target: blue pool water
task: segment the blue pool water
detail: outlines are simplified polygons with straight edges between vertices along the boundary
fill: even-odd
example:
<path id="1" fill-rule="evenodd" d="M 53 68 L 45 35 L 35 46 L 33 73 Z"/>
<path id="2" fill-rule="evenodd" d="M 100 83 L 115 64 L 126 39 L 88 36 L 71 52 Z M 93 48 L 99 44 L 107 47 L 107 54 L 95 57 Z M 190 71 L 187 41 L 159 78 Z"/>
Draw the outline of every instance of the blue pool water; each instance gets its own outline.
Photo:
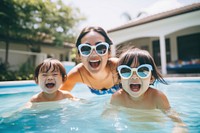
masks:
<path id="1" fill-rule="evenodd" d="M 31 133 L 36 132 L 53 133 L 72 132 L 101 133 L 105 132 L 112 133 L 130 133 L 137 132 L 146 133 L 147 131 L 151 133 L 170 133 L 174 128 L 174 122 L 158 110 L 138 110 L 123 108 L 114 109 L 109 103 L 111 95 L 98 96 L 91 94 L 86 86 L 82 84 L 77 84 L 72 92 L 73 95 L 83 99 L 80 101 L 74 101 L 64 100 L 56 102 L 42 103 L 38 103 L 34 109 L 20 109 L 32 96 L 40 91 L 39 87 L 34 84 L 35 83 L 31 81 L 27 83 L 23 82 L 8 83 L 4 84 L 0 83 L 0 133 L 19 132 L 19 133 L 26 132 Z M 185 80 L 185 79 L 178 80 L 170 79 L 166 80 L 171 84 L 169 85 L 156 84 L 155 86 L 164 92 L 167 96 L 173 109 L 179 113 L 180 117 L 187 126 L 189 133 L 196 133 L 200 131 L 200 102 L 199 98 L 200 92 L 200 79 Z"/>

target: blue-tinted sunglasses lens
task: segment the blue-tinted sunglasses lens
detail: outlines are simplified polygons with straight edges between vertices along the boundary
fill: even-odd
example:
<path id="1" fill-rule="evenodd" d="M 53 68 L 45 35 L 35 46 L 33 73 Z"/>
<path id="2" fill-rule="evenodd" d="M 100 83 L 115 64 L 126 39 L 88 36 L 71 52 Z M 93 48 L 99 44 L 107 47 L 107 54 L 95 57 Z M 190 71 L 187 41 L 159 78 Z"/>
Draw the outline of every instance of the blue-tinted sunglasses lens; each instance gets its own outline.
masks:
<path id="1" fill-rule="evenodd" d="M 127 78 L 131 76 L 131 70 L 127 68 L 122 68 L 120 71 L 122 77 Z"/>
<path id="2" fill-rule="evenodd" d="M 97 53 L 101 55 L 106 53 L 107 51 L 107 46 L 104 44 L 99 44 L 101 45 L 97 45 L 96 49 Z"/>
<path id="3" fill-rule="evenodd" d="M 144 66 L 140 68 L 137 70 L 138 77 L 139 76 L 143 78 L 147 77 L 150 71 L 148 67 Z"/>
<path id="4" fill-rule="evenodd" d="M 89 55 L 91 51 L 91 47 L 89 46 L 82 46 L 80 50 L 80 52 L 84 55 Z"/>

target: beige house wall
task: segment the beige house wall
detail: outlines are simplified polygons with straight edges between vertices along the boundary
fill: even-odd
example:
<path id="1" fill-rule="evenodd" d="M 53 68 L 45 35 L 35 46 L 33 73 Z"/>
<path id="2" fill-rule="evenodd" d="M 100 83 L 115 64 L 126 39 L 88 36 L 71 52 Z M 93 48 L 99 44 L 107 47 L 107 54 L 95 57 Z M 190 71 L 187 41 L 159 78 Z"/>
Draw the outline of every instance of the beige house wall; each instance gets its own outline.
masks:
<path id="1" fill-rule="evenodd" d="M 10 68 L 8 69 L 14 70 L 18 70 L 22 64 L 26 63 L 30 63 L 34 65 L 33 67 L 37 65 L 41 62 L 46 58 L 48 57 L 52 57 L 57 59 L 61 61 L 71 61 L 70 55 L 71 53 L 71 48 L 64 47 L 56 47 L 45 45 L 41 45 L 41 52 L 39 53 L 30 51 L 29 45 L 26 44 L 9 42 L 9 51 L 8 60 Z M 5 52 L 6 46 L 5 42 L 1 41 L 0 42 L 0 62 L 4 62 L 5 60 Z"/>
<path id="2" fill-rule="evenodd" d="M 187 35 L 198 33 L 200 32 L 200 25 L 198 26 L 188 28 L 178 31 L 175 32 L 165 36 L 165 38 L 169 38 L 170 40 L 170 45 L 171 57 L 171 61 L 175 61 L 178 60 L 178 56 L 177 52 L 178 54 L 177 45 L 177 37 Z M 148 50 L 151 54 L 153 54 L 152 43 L 153 41 L 158 40 L 159 40 L 159 37 L 148 37 L 144 38 L 137 38 L 133 40 L 131 40 L 128 42 L 130 45 L 134 45 L 136 47 Z M 146 49 L 147 48 L 149 49 Z"/>
<path id="3" fill-rule="evenodd" d="M 63 48 L 58 47 L 60 48 L 56 47 L 58 48 L 54 47 L 42 46 L 41 49 L 42 53 L 46 53 L 47 55 L 60 60 L 62 59 L 60 57 L 62 54 L 64 59 L 61 60 L 64 61 L 67 59 L 65 58 L 71 56 L 69 55 L 71 50 L 66 48 L 61 47 Z"/>
<path id="4" fill-rule="evenodd" d="M 17 43 L 9 42 L 9 49 L 12 50 L 26 51 L 29 51 L 28 45 Z M 6 47 L 6 46 L 5 42 L 1 41 L 0 42 L 0 49 L 5 49 Z"/>

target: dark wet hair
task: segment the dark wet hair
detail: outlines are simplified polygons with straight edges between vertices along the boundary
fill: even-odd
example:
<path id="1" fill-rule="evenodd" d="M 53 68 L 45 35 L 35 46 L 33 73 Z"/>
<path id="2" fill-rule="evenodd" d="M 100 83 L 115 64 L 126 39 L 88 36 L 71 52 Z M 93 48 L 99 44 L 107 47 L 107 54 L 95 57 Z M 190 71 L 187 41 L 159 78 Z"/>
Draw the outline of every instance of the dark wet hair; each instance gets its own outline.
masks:
<path id="1" fill-rule="evenodd" d="M 107 34 L 107 33 L 103 28 L 96 26 L 88 26 L 90 27 L 85 27 L 81 32 L 78 37 L 76 42 L 76 46 L 78 49 L 78 47 L 81 43 L 81 39 L 87 34 L 92 31 L 94 31 L 100 34 L 105 38 L 105 42 L 109 44 L 110 45 L 114 44 L 113 43 L 112 41 Z"/>
<path id="2" fill-rule="evenodd" d="M 152 71 L 152 75 L 155 79 L 164 84 L 168 84 L 167 83 L 163 78 L 156 65 L 153 58 L 152 57 L 148 51 L 139 49 L 140 48 L 132 48 L 134 49 L 130 49 L 125 52 L 121 54 L 119 59 L 118 66 L 122 65 L 126 65 L 130 67 L 132 64 L 133 63 L 134 63 L 134 67 L 136 67 L 143 64 L 149 64 L 151 65 L 153 69 Z"/>
<path id="3" fill-rule="evenodd" d="M 51 72 L 58 71 L 59 71 L 62 76 L 62 81 L 64 82 L 66 79 L 66 71 L 63 65 L 59 60 L 51 58 L 47 58 L 49 59 L 46 59 L 40 64 L 35 68 L 34 78 L 35 80 L 37 79 L 40 72 L 46 72 L 44 73 L 48 72 L 53 66 L 53 71 Z"/>

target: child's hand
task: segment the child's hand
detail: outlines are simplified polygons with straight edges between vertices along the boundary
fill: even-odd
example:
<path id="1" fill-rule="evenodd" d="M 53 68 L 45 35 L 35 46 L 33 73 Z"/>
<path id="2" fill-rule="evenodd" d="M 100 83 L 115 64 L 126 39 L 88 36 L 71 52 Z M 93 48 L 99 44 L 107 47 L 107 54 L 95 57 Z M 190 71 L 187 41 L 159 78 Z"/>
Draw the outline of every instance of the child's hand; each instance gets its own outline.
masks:
<path id="1" fill-rule="evenodd" d="M 174 128 L 173 127 L 172 133 L 188 133 L 188 131 L 187 127 L 185 123 L 177 123 Z"/>

